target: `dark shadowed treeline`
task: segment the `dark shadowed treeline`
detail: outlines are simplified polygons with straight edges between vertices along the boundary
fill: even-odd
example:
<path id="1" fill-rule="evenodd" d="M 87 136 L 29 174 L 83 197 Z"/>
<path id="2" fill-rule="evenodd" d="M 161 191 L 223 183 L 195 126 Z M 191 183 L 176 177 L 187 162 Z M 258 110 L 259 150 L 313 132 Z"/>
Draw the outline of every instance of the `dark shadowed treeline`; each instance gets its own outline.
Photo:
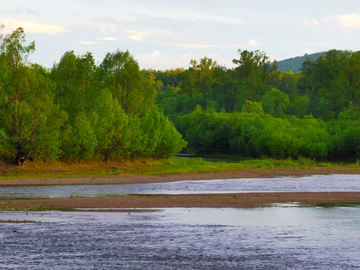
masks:
<path id="1" fill-rule="evenodd" d="M 117 51 L 113 53 L 108 53 L 100 65 L 96 65 L 91 52 L 81 56 L 75 55 L 73 51 L 66 52 L 50 72 L 37 64 L 28 63 L 27 58 L 35 49 L 35 42 L 26 45 L 23 28 L 19 28 L 13 33 L 1 38 L 0 57 L 0 159 L 7 162 L 22 164 L 29 159 L 77 161 L 86 160 L 119 160 L 140 157 L 167 157 L 181 150 L 186 144 L 173 125 L 155 105 L 156 90 L 145 73 L 139 70 L 138 64 L 128 52 Z"/>

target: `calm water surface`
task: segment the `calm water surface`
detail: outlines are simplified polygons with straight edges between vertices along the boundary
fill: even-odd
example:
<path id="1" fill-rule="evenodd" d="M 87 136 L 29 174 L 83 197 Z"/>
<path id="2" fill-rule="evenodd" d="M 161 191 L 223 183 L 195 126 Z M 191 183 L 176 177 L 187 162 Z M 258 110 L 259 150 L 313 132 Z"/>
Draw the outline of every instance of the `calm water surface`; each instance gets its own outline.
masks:
<path id="1" fill-rule="evenodd" d="M 35 220 L 43 223 L 27 224 L 0 224 L 0 269 L 7 269 L 224 269 L 360 269 L 360 207 L 330 208 L 316 208 L 276 207 L 252 209 L 206 209 L 194 208 L 190 209 L 178 208 L 150 213 L 116 213 L 40 212 L 0 212 L 0 219 Z"/>
<path id="2" fill-rule="evenodd" d="M 184 181 L 164 183 L 141 184 L 119 185 L 87 185 L 39 186 L 0 187 L 0 198 L 30 198 L 34 197 L 49 198 L 57 198 L 75 196 L 89 197 L 134 194 L 188 194 L 211 193 L 230 193 L 253 192 L 288 192 L 321 191 L 325 192 L 332 191 L 360 191 L 360 175 L 318 175 L 298 178 L 291 177 L 251 179 L 206 180 L 196 181 Z"/>

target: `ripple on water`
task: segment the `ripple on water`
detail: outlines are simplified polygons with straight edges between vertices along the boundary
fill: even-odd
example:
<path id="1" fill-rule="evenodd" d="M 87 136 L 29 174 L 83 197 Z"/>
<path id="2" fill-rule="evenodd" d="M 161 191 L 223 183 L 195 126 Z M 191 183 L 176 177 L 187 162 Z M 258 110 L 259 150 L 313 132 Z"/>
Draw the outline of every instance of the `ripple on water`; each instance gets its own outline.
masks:
<path id="1" fill-rule="evenodd" d="M 174 208 L 160 212 L 144 213 L 113 213 L 47 212 L 6 212 L 0 213 L 0 219 L 27 219 L 43 222 L 32 224 L 0 224 L 0 265 L 5 268 L 68 269 L 112 269 L 117 268 L 142 269 L 253 269 L 257 267 L 263 269 L 358 269 L 360 265 L 360 227 L 360 208 L 296 208 L 278 208 L 246 209 Z"/>

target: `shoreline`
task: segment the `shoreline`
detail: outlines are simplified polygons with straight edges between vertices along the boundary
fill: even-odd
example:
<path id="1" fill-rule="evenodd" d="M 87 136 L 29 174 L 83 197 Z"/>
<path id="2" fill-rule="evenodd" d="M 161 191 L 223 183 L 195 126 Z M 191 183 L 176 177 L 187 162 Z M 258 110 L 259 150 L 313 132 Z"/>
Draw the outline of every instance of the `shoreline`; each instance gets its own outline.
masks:
<path id="1" fill-rule="evenodd" d="M 291 176 L 297 177 L 313 175 L 349 174 L 360 174 L 360 168 L 355 170 L 348 170 L 347 168 L 329 167 L 309 167 L 308 169 L 292 168 L 264 168 L 258 169 L 254 168 L 244 169 L 240 171 L 207 173 L 167 174 L 159 174 L 155 175 L 147 174 L 125 174 L 111 175 L 99 177 L 82 177 L 60 178 L 28 178 L 12 180 L 0 180 L 0 186 L 27 186 L 62 185 L 99 185 L 122 184 L 136 184 L 155 183 L 180 181 L 203 180 L 230 179 L 253 178 L 269 178 Z"/>
<path id="2" fill-rule="evenodd" d="M 360 192 L 284 192 L 280 193 L 242 193 L 220 194 L 199 194 L 177 195 L 139 195 L 115 197 L 94 197 L 72 198 L 40 199 L 17 199 L 0 201 L 0 207 L 3 211 L 14 210 L 34 211 L 51 210 L 90 211 L 88 209 L 95 209 L 92 211 L 102 211 L 102 210 L 108 212 L 113 208 L 122 208 L 119 210 L 113 209 L 113 212 L 123 211 L 128 208 L 139 208 L 143 209 L 162 208 L 176 208 L 180 207 L 187 208 L 199 207 L 210 208 L 245 208 L 268 207 L 273 206 L 278 203 L 299 203 L 305 206 L 315 206 L 319 204 L 327 204 L 330 206 L 333 204 L 360 204 Z M 76 208 L 85 208 L 85 210 L 76 210 Z"/>

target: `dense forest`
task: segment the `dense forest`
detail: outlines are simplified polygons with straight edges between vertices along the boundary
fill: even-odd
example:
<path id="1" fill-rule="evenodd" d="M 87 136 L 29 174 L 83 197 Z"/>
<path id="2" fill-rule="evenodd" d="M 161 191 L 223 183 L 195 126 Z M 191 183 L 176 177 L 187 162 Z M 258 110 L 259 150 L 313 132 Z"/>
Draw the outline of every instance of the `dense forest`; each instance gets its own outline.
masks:
<path id="1" fill-rule="evenodd" d="M 232 61 L 238 66 L 232 69 L 220 66 L 212 59 L 205 57 L 199 60 L 191 60 L 189 67 L 163 71 L 153 70 L 140 70 L 137 62 L 127 50 L 108 53 L 100 64 L 96 64 L 91 52 L 78 56 L 72 51 L 67 51 L 57 63 L 50 69 L 28 62 L 28 57 L 35 49 L 35 43 L 26 44 L 24 30 L 20 28 L 0 40 L 0 159 L 4 162 L 22 165 L 28 160 L 56 160 L 72 162 L 86 160 L 123 160 L 141 157 L 168 157 L 184 149 L 202 151 L 230 152 L 245 156 L 258 157 L 292 158 L 307 157 L 322 160 L 330 159 L 343 160 L 360 158 L 360 52 L 332 50 L 314 60 L 310 58 L 303 62 L 300 72 L 280 71 L 276 61 L 272 62 L 264 52 L 256 51 L 238 50 L 238 57 Z"/>
<path id="2" fill-rule="evenodd" d="M 100 65 L 96 65 L 91 53 L 79 56 L 75 55 L 73 51 L 66 52 L 50 71 L 36 64 L 27 63 L 28 56 L 35 50 L 35 42 L 26 45 L 24 30 L 19 28 L 12 33 L 1 38 L 0 57 L 0 159 L 5 162 L 23 164 L 29 159 L 73 161 L 92 160 L 115 160 L 132 159 L 138 157 L 168 157 L 184 148 L 186 143 L 173 124 L 155 105 L 156 89 L 149 81 L 144 71 L 140 71 L 138 64 L 128 51 L 108 53 Z"/>
<path id="3" fill-rule="evenodd" d="M 266 54 L 258 51 L 239 51 L 239 57 L 232 61 L 239 66 L 231 69 L 219 66 L 211 59 L 205 57 L 198 61 L 192 60 L 188 69 L 179 69 L 163 71 L 147 70 L 148 76 L 152 77 L 158 91 L 157 104 L 176 125 L 177 129 L 183 134 L 189 149 L 238 153 L 242 155 L 255 157 L 266 156 L 280 158 L 293 157 L 291 158 L 306 157 L 320 159 L 348 160 L 360 157 L 360 52 L 332 50 L 314 60 L 308 59 L 302 63 L 301 72 L 297 73 L 278 71 L 277 61 L 271 62 Z"/>

